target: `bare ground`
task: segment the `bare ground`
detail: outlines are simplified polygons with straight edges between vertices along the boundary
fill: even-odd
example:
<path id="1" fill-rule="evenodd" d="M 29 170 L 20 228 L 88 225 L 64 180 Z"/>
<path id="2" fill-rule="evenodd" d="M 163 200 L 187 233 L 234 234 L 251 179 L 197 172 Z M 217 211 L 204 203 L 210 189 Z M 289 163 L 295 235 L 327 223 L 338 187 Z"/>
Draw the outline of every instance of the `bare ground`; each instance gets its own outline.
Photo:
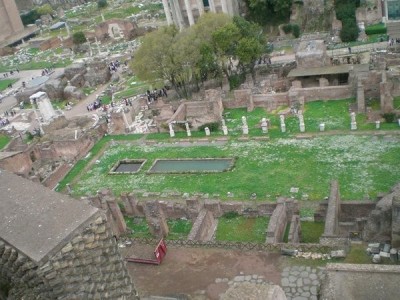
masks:
<path id="1" fill-rule="evenodd" d="M 141 297 L 152 296 L 170 296 L 185 295 L 191 298 L 200 299 L 218 299 L 220 294 L 226 291 L 229 285 L 225 282 L 215 283 L 216 278 L 226 278 L 231 281 L 236 275 L 255 275 L 264 276 L 266 281 L 280 285 L 280 255 L 275 253 L 269 253 L 250 251 L 245 252 L 232 250 L 218 249 L 178 248 L 170 247 L 164 260 L 160 266 L 135 263 L 127 263 L 128 270 Z M 142 256 L 147 258 L 152 252 L 151 247 L 146 248 L 142 246 L 134 246 L 127 248 L 123 248 L 122 252 L 124 256 Z"/>

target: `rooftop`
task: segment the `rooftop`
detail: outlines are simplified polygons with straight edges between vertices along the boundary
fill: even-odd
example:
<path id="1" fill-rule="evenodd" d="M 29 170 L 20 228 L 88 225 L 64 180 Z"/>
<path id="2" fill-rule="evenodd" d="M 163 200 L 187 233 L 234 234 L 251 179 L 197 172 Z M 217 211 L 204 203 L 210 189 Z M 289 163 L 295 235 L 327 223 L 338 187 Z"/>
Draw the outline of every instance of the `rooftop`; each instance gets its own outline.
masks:
<path id="1" fill-rule="evenodd" d="M 96 213 L 98 209 L 87 204 L 81 201 L 76 200 L 66 195 L 60 194 L 48 189 L 41 185 L 28 180 L 6 171 L 0 169 L 0 210 L 1 214 L 0 223 L 0 238 L 17 249 L 36 262 L 40 263 L 53 254 L 61 249 L 70 237 L 74 236 L 78 230 L 85 226 L 88 222 Z"/>
<path id="2" fill-rule="evenodd" d="M 294 69 L 289 72 L 288 77 L 299 77 L 312 76 L 321 75 L 338 74 L 349 73 L 352 69 L 358 72 L 364 72 L 369 70 L 369 65 L 367 64 L 362 64 L 356 65 L 344 64 L 346 65 L 333 66 L 329 66 L 310 68 L 298 68 Z"/>

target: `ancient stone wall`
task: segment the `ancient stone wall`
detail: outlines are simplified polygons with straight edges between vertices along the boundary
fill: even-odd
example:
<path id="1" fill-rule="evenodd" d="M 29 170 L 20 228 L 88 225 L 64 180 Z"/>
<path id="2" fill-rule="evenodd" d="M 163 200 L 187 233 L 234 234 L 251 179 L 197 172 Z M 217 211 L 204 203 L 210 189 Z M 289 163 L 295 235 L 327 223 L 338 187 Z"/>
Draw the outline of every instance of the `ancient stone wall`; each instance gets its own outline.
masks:
<path id="1" fill-rule="evenodd" d="M 214 218 L 221 217 L 224 213 L 231 212 L 236 212 L 241 215 L 252 216 L 271 216 L 277 204 L 270 202 L 259 202 L 255 205 L 248 202 L 239 202 L 237 201 L 231 202 L 208 199 L 203 200 L 195 198 L 183 199 L 180 197 L 164 199 L 161 199 L 157 197 L 149 197 L 138 199 L 133 193 L 127 194 L 125 193 L 120 196 L 124 205 L 124 209 L 127 215 L 143 217 L 145 216 L 145 202 L 150 201 L 156 201 L 167 219 L 173 219 L 186 218 L 194 220 L 202 209 L 205 209 L 211 212 Z M 295 201 L 291 201 L 287 200 L 286 206 L 291 215 L 292 212 L 298 211 L 298 203 Z"/>
<path id="2" fill-rule="evenodd" d="M 41 51 L 45 51 L 46 50 L 55 48 L 59 47 L 62 43 L 62 40 L 58 37 L 53 37 L 41 43 L 39 47 Z"/>
<path id="3" fill-rule="evenodd" d="M 365 26 L 378 23 L 382 21 L 382 6 L 381 1 L 377 0 L 371 0 L 373 1 L 368 1 L 368 5 L 364 5 L 357 8 L 356 11 L 356 18 L 357 22 L 364 22 Z"/>
<path id="4" fill-rule="evenodd" d="M 276 208 L 275 209 L 271 217 L 269 222 L 268 227 L 266 234 L 266 243 L 271 243 L 273 244 L 282 242 L 283 237 L 285 230 L 288 225 L 288 217 L 286 208 L 284 200 L 280 199 L 278 199 Z"/>
<path id="5" fill-rule="evenodd" d="M 215 231 L 217 224 L 212 213 L 206 209 L 202 209 L 198 215 L 196 219 L 188 236 L 188 240 L 197 240 L 206 241 L 211 240 Z"/>
<path id="6" fill-rule="evenodd" d="M 11 300 L 30 299 L 138 299 L 124 262 L 119 252 L 118 246 L 106 214 L 99 210 L 85 203 L 54 192 L 40 185 L 1 169 L 0 174 L 0 192 L 2 196 L 2 210 L 3 216 L 0 220 L 0 287 L 7 286 L 6 297 Z"/>
<path id="7" fill-rule="evenodd" d="M 340 198 L 338 182 L 335 180 L 331 182 L 330 189 L 330 195 L 328 201 L 328 205 L 326 217 L 325 222 L 324 234 L 322 236 L 327 237 L 337 236 L 339 233 L 339 227 L 340 205 Z"/>
<path id="8" fill-rule="evenodd" d="M 396 247 L 396 248 L 400 247 L 400 193 L 398 193 L 394 195 L 392 202 L 392 226 L 391 241 L 392 247 Z"/>
<path id="9" fill-rule="evenodd" d="M 95 207 L 99 208 L 104 210 L 108 220 L 111 228 L 114 235 L 118 237 L 123 234 L 127 233 L 127 229 L 125 221 L 119 206 L 116 199 L 110 190 L 106 189 L 99 191 L 97 195 L 93 197 L 88 197 L 88 202 Z"/>
<path id="10" fill-rule="evenodd" d="M 301 238 L 301 229 L 300 216 L 298 215 L 293 215 L 291 220 L 289 233 L 288 238 L 288 243 L 291 244 L 295 244 L 300 243 Z"/>
<path id="11" fill-rule="evenodd" d="M 0 168 L 3 169 L 7 170 L 16 174 L 27 176 L 31 170 L 33 162 L 31 157 L 35 157 L 35 153 L 31 156 L 30 153 L 34 153 L 35 151 L 34 150 L 30 152 L 27 152 L 29 151 L 16 153 L 0 160 Z"/>
<path id="12" fill-rule="evenodd" d="M 334 86 L 320 87 L 316 87 L 297 89 L 295 91 L 298 97 L 304 97 L 304 101 L 307 102 L 319 100 L 326 100 L 343 99 L 350 98 L 355 96 L 355 92 L 353 87 L 349 85 L 345 85 L 341 86 Z"/>
<path id="13" fill-rule="evenodd" d="M 364 218 L 368 216 L 371 211 L 375 208 L 376 204 L 375 202 L 367 202 L 341 201 L 340 206 L 340 221 L 343 222 L 349 222 L 353 221 L 358 218 Z"/>
<path id="14" fill-rule="evenodd" d="M 35 298 L 52 299 L 62 298 L 67 299 L 89 299 L 93 297 L 98 297 L 106 299 L 136 299 L 135 292 L 133 285 L 125 266 L 112 232 L 104 215 L 98 214 L 82 231 L 76 235 L 58 252 L 43 263 L 38 263 L 33 261 L 16 249 L 0 241 L 0 283 L 5 283 L 10 286 L 8 299 L 31 299 Z"/>
<path id="15" fill-rule="evenodd" d="M 390 240 L 392 236 L 392 219 L 394 214 L 393 203 L 393 196 L 400 194 L 400 183 L 392 189 L 390 193 L 381 198 L 376 205 L 375 209 L 369 214 L 368 218 L 363 235 L 364 240 L 368 241 L 377 242 L 385 242 Z"/>

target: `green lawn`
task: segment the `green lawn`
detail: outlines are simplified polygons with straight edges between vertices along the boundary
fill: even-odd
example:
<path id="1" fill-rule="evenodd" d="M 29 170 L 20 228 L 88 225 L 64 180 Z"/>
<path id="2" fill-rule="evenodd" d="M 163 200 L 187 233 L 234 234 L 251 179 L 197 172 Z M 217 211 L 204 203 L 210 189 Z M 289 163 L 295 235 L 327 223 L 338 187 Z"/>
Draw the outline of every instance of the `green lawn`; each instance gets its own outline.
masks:
<path id="1" fill-rule="evenodd" d="M 186 239 L 190 231 L 192 226 L 192 222 L 188 220 L 176 219 L 178 220 L 168 219 L 167 222 L 169 229 L 169 234 L 166 239 L 176 240 L 179 239 Z M 127 227 L 134 232 L 129 236 L 137 238 L 153 238 L 149 230 L 149 227 L 147 223 L 145 218 L 135 217 L 131 217 L 125 216 L 125 220 Z"/>
<path id="2" fill-rule="evenodd" d="M 178 219 L 168 219 L 167 222 L 169 229 L 169 233 L 167 237 L 167 239 L 175 240 L 180 239 L 187 239 L 188 235 L 189 234 L 192 227 L 192 223 L 190 220 Z"/>
<path id="3" fill-rule="evenodd" d="M 216 232 L 216 240 L 225 241 L 257 242 L 264 243 L 266 239 L 266 231 L 268 226 L 269 218 L 267 217 L 250 218 L 239 216 L 234 218 L 230 218 L 222 217 L 218 219 L 218 226 Z"/>
<path id="4" fill-rule="evenodd" d="M 5 80 L 0 80 L 0 92 L 4 90 L 9 87 L 8 86 L 9 84 L 13 84 L 19 80 L 15 79 L 3 79 Z"/>
<path id="5" fill-rule="evenodd" d="M 1 150 L 9 143 L 11 139 L 6 135 L 4 135 L 0 134 L 0 150 Z"/>
<path id="6" fill-rule="evenodd" d="M 111 145 L 105 150 L 104 155 L 98 158 L 99 162 L 90 166 L 87 172 L 81 172 L 94 156 L 80 161 L 60 184 L 60 189 L 78 174 L 82 176 L 72 184 L 74 195 L 94 194 L 101 188 L 111 188 L 115 194 L 137 190 L 156 192 L 174 191 L 178 192 L 218 194 L 223 200 L 229 191 L 234 194 L 234 199 L 247 200 L 253 192 L 262 200 L 268 199 L 274 201 L 277 196 L 291 196 L 290 187 L 299 187 L 299 193 L 295 196 L 300 198 L 306 194 L 310 200 L 320 200 L 329 195 L 329 182 L 334 179 L 339 179 L 342 198 L 346 200 L 359 200 L 367 197 L 374 198 L 380 192 L 388 192 L 393 185 L 399 181 L 400 175 L 399 153 L 400 149 L 400 136 L 389 137 L 369 136 L 337 135 L 339 136 L 319 136 L 313 139 L 273 139 L 267 142 L 255 141 L 239 142 L 232 139 L 224 145 L 212 144 L 205 146 L 196 145 L 184 147 L 167 143 L 156 146 L 144 145 L 137 146 L 128 142 Z M 185 174 L 147 174 L 146 172 L 157 158 L 213 158 L 236 157 L 235 165 L 232 171 L 217 173 Z M 146 163 L 138 173 L 130 175 L 108 175 L 109 170 L 120 159 L 147 159 Z M 92 151 L 92 155 L 106 144 L 106 140 L 102 140 Z M 119 137 L 136 137 L 136 134 Z"/>
<path id="7" fill-rule="evenodd" d="M 133 217 L 129 217 L 125 216 L 125 221 L 128 228 L 134 232 L 129 236 L 139 238 L 152 238 L 152 236 L 150 233 L 148 225 L 145 218 Z"/>
<path id="8" fill-rule="evenodd" d="M 323 234 L 324 230 L 324 222 L 319 222 L 301 221 L 301 243 L 319 243 L 319 239 L 322 234 Z"/>

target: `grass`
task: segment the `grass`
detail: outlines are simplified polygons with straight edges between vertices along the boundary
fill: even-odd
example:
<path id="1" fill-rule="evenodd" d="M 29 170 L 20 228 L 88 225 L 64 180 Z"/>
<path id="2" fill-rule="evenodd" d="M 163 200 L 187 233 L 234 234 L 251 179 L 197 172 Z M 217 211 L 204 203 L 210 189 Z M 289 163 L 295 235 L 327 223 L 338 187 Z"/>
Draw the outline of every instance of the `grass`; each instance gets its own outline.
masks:
<path id="1" fill-rule="evenodd" d="M 0 150 L 1 150 L 10 142 L 11 138 L 9 136 L 0 134 Z"/>
<path id="2" fill-rule="evenodd" d="M 400 96 L 396 97 L 394 97 L 393 104 L 394 109 L 399 110 L 400 110 Z"/>
<path id="3" fill-rule="evenodd" d="M 150 234 L 149 227 L 147 223 L 145 218 L 131 217 L 125 217 L 125 221 L 127 226 L 132 232 L 131 237 L 142 238 L 152 238 L 152 235 Z"/>
<path id="4" fill-rule="evenodd" d="M 350 251 L 347 255 L 345 259 L 343 261 L 344 263 L 361 264 L 371 264 L 372 260 L 372 258 L 371 257 L 367 255 L 366 249 L 367 247 L 363 244 L 352 244 L 351 247 Z"/>
<path id="5" fill-rule="evenodd" d="M 304 117 L 306 125 L 306 132 L 317 132 L 319 123 L 324 121 L 327 132 L 337 130 L 339 135 L 318 135 L 311 139 L 296 139 L 295 135 L 300 133 L 297 117 L 290 115 L 286 118 L 287 132 L 281 133 L 279 127 L 279 109 L 273 115 L 260 108 L 248 113 L 245 109 L 225 110 L 224 117 L 229 130 L 229 141 L 224 145 L 214 144 L 199 146 L 195 143 L 187 147 L 171 144 L 178 138 L 187 138 L 185 131 L 178 131 L 175 138 L 170 138 L 168 133 L 157 133 L 146 135 L 145 139 L 159 140 L 159 146 L 136 146 L 129 143 L 129 139 L 136 139 L 143 136 L 127 135 L 117 136 L 115 140 L 127 140 L 121 145 L 111 145 L 97 164 L 88 167 L 92 156 L 72 170 L 60 184 L 59 190 L 63 188 L 67 182 L 73 182 L 73 193 L 77 196 L 96 193 L 99 188 L 104 187 L 110 188 L 116 193 L 138 190 L 153 192 L 176 191 L 174 192 L 213 194 L 227 200 L 227 192 L 234 193 L 234 199 L 246 200 L 253 192 L 258 195 L 257 199 L 275 200 L 279 196 L 292 196 L 314 200 L 320 200 L 329 195 L 329 181 L 338 178 L 343 199 L 348 200 L 374 199 L 379 192 L 386 193 L 399 180 L 400 172 L 398 152 L 400 148 L 398 136 L 389 137 L 364 135 L 353 135 L 350 131 L 350 120 L 349 111 L 354 99 L 330 101 L 316 101 L 305 105 Z M 213 158 L 236 157 L 235 168 L 229 172 L 210 174 L 155 174 L 149 175 L 145 173 L 156 158 Z M 148 159 L 141 171 L 135 175 L 107 176 L 111 166 L 121 159 L 144 159 Z M 262 117 L 270 118 L 269 141 L 237 141 L 236 137 L 241 137 L 241 116 L 246 116 L 250 131 L 250 136 L 262 135 L 259 123 Z M 366 122 L 365 115 L 359 114 L 357 118 L 359 130 L 375 130 L 375 124 Z M 398 130 L 398 125 L 382 123 L 381 130 L 387 129 Z M 112 137 L 108 137 L 95 146 L 103 149 Z M 192 131 L 193 138 L 204 137 L 204 132 Z M 296 187 L 300 189 L 298 194 L 289 193 L 291 187 Z M 211 133 L 211 137 L 222 137 L 222 132 Z M 87 171 L 76 181 L 76 175 L 81 173 L 84 167 Z"/>
<path id="6" fill-rule="evenodd" d="M 182 239 L 186 239 L 190 231 L 192 226 L 192 222 L 188 220 L 179 219 L 175 220 L 169 219 L 167 222 L 169 229 L 169 234 L 166 238 L 172 240 Z M 127 227 L 134 232 L 129 236 L 137 238 L 151 238 L 153 237 L 149 231 L 149 227 L 147 223 L 145 218 L 135 217 L 129 217 L 125 216 L 125 220 Z"/>
<path id="7" fill-rule="evenodd" d="M 266 237 L 265 232 L 268 226 L 269 218 L 267 217 L 250 218 L 239 216 L 235 218 L 228 218 L 222 217 L 218 219 L 218 226 L 216 232 L 216 240 L 225 241 L 257 242 L 261 243 L 265 242 Z"/>
<path id="8" fill-rule="evenodd" d="M 71 64 L 72 60 L 67 59 L 63 61 L 54 62 L 40 61 L 30 61 L 32 62 L 18 64 L 17 68 L 20 70 L 34 70 L 48 68 L 52 67 L 56 68 L 60 68 L 65 67 Z M 6 72 L 17 69 L 16 68 L 16 66 L 7 66 L 0 64 L 0 72 Z"/>
<path id="9" fill-rule="evenodd" d="M 319 239 L 322 234 L 323 234 L 324 230 L 324 222 L 319 222 L 301 221 L 301 242 L 304 243 L 319 243 Z"/>
<path id="10" fill-rule="evenodd" d="M 167 222 L 169 229 L 169 233 L 167 237 L 167 239 L 174 240 L 183 239 L 187 239 L 188 235 L 189 234 L 192 227 L 192 223 L 190 220 L 180 219 L 168 219 Z"/>
<path id="11" fill-rule="evenodd" d="M 143 135 L 116 135 L 112 136 L 106 135 L 94 145 L 87 156 L 79 160 L 74 166 L 67 174 L 59 183 L 56 190 L 59 191 L 63 191 L 68 183 L 72 183 L 75 178 L 77 178 L 77 175 L 82 173 L 83 169 L 88 165 L 92 158 L 96 156 L 110 141 L 121 140 L 126 140 L 126 141 L 139 139 Z"/>
<path id="12" fill-rule="evenodd" d="M 283 242 L 286 243 L 288 242 L 288 238 L 290 229 L 290 223 L 288 223 L 285 229 L 284 235 L 283 238 Z"/>
<path id="13" fill-rule="evenodd" d="M 7 89 L 9 84 L 13 84 L 19 80 L 15 79 L 3 79 L 5 80 L 0 80 L 0 92 L 6 89 Z"/>
<path id="14" fill-rule="evenodd" d="M 258 141 L 238 142 L 234 139 L 223 145 L 212 144 L 204 146 L 196 145 L 184 147 L 167 143 L 158 145 L 157 147 L 144 145 L 138 146 L 129 143 L 110 145 L 102 157 L 98 158 L 100 162 L 92 165 L 73 186 L 75 196 L 95 193 L 100 188 L 110 188 L 117 194 L 134 190 L 142 190 L 153 192 L 175 191 L 179 192 L 216 194 L 226 199 L 227 192 L 233 193 L 235 199 L 248 199 L 253 192 L 257 194 L 259 199 L 274 199 L 279 196 L 306 196 L 311 200 L 320 200 L 329 195 L 329 184 L 332 179 L 339 179 L 342 198 L 346 200 L 360 200 L 366 197 L 373 198 L 380 192 L 387 192 L 400 179 L 400 172 L 398 151 L 400 150 L 399 137 L 395 136 L 389 138 L 364 136 L 341 135 L 337 136 L 320 136 L 313 139 L 275 139 L 268 142 Z M 236 157 L 235 165 L 232 171 L 219 173 L 197 174 L 146 174 L 154 160 L 160 158 L 213 158 Z M 118 176 L 109 176 L 108 172 L 117 161 L 123 159 L 144 159 L 148 160 L 137 174 Z M 60 184 L 60 188 L 71 180 L 72 174 L 81 174 L 81 164 L 74 168 Z M 289 192 L 292 186 L 299 187 L 299 193 L 294 195 Z M 107 140 L 103 139 L 96 147 L 104 147 Z M 88 164 L 92 156 L 84 161 L 84 167 Z M 127 135 L 120 138 L 127 138 L 136 135 Z"/>
<path id="15" fill-rule="evenodd" d="M 126 88 L 123 90 L 116 93 L 115 94 L 116 99 L 121 99 L 127 97 L 131 97 L 140 94 L 144 94 L 148 88 L 149 90 L 150 88 L 153 84 L 148 83 L 139 81 L 139 79 L 135 76 L 131 76 L 126 82 Z M 153 83 L 156 84 L 158 83 Z"/>

